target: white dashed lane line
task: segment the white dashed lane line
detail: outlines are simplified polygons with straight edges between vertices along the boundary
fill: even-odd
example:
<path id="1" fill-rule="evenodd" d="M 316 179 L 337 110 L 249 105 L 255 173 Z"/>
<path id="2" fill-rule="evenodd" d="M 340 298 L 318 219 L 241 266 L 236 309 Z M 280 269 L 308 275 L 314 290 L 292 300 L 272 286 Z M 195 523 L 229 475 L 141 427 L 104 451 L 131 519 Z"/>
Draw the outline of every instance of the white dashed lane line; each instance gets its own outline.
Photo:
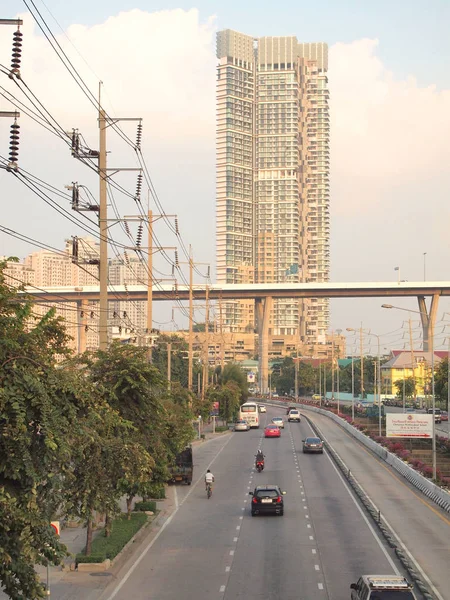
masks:
<path id="1" fill-rule="evenodd" d="M 291 430 L 290 432 L 291 440 L 292 444 L 294 459 L 294 463 L 297 473 L 298 481 L 301 492 L 302 499 L 302 503 L 306 503 L 305 493 L 300 473 L 300 466 L 297 454 L 294 447 L 292 435 Z M 312 556 L 317 556 L 317 548 L 311 548 L 311 552 Z M 318 590 L 324 590 L 324 586 L 322 582 L 318 582 Z M 320 571 L 320 565 L 316 564 L 314 566 L 315 571 Z M 307 530 L 312 528 L 311 523 L 306 523 Z M 314 536 L 309 535 L 309 540 L 314 542 Z M 309 514 L 305 514 L 305 520 L 309 520 Z M 303 504 L 303 509 L 307 510 L 307 506 Z"/>

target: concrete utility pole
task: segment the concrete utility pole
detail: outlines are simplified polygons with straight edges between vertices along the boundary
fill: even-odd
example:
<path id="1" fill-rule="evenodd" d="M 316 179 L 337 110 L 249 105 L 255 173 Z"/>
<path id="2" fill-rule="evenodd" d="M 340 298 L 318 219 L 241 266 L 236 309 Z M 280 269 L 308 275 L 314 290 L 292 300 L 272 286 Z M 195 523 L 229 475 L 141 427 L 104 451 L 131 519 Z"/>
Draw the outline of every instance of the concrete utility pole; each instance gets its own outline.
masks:
<path id="1" fill-rule="evenodd" d="M 100 308 L 99 321 L 99 346 L 100 350 L 106 350 L 108 345 L 108 235 L 107 212 L 107 165 L 106 142 L 106 131 L 107 125 L 105 112 L 101 107 L 100 92 L 99 94 L 99 159 L 98 163 L 99 185 L 99 200 L 100 208 L 99 212 L 100 246 L 99 283 L 100 288 L 99 299 Z"/>
<path id="2" fill-rule="evenodd" d="M 332 338 L 331 359 L 331 388 L 332 400 L 334 400 L 335 385 L 334 378 L 334 370 L 335 372 L 334 363 L 334 331 L 332 331 Z"/>
<path id="3" fill-rule="evenodd" d="M 413 392 L 414 404 L 416 403 L 417 399 L 416 382 L 415 365 L 415 361 L 413 344 L 412 331 L 411 318 L 409 318 L 409 331 L 410 343 L 411 361 L 411 365 L 413 376 L 413 384 L 414 388 Z"/>
<path id="4" fill-rule="evenodd" d="M 125 216 L 123 219 L 126 223 L 136 221 L 140 222 L 147 221 L 148 244 L 146 248 L 148 252 L 147 265 L 147 302 L 146 329 L 149 337 L 148 348 L 148 358 L 150 363 L 152 359 L 152 355 L 151 336 L 153 328 L 152 312 L 153 294 L 153 254 L 165 250 L 172 250 L 177 251 L 176 247 L 158 247 L 155 249 L 153 245 L 153 223 L 163 218 L 169 217 L 176 219 L 176 215 L 156 215 L 149 209 L 147 215 L 135 215 Z M 136 251 L 146 249 L 140 245 L 135 247 L 127 247 L 127 249 Z M 173 282 L 173 279 L 158 280 L 158 283 L 165 281 Z M 113 221 L 117 222 L 117 218 Z"/>
<path id="5" fill-rule="evenodd" d="M 209 269 L 209 263 L 194 263 L 192 253 L 192 246 L 189 244 L 189 258 L 188 263 L 179 263 L 182 264 L 188 264 L 189 268 L 189 326 L 188 349 L 188 390 L 192 392 L 193 386 L 193 322 L 194 318 L 193 297 L 193 277 L 194 265 L 207 265 Z M 197 391 L 200 392 L 200 386 Z"/>
<path id="6" fill-rule="evenodd" d="M 361 375 L 361 400 L 365 399 L 364 398 L 364 363 L 363 342 L 363 330 L 362 325 L 361 323 L 360 334 L 360 353 Z"/>
<path id="7" fill-rule="evenodd" d="M 206 298 L 205 321 L 205 330 L 204 351 L 203 374 L 202 399 L 206 398 L 205 397 L 209 382 L 208 380 L 209 378 L 209 293 L 208 295 L 209 288 L 207 284 L 206 289 Z"/>
<path id="8" fill-rule="evenodd" d="M 188 387 L 189 391 L 192 391 L 193 383 L 193 271 L 192 248 L 189 244 L 189 321 L 188 360 Z"/>

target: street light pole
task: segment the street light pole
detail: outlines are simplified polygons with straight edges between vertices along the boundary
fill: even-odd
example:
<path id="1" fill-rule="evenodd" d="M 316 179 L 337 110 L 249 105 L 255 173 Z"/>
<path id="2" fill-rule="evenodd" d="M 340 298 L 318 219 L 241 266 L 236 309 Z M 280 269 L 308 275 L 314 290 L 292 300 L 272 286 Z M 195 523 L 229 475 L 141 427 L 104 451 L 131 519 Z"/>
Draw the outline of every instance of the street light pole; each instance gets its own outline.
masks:
<path id="1" fill-rule="evenodd" d="M 431 371 L 432 405 L 433 414 L 432 423 L 432 458 L 433 480 L 436 480 L 437 463 L 436 448 L 436 438 L 435 415 L 435 377 L 434 368 L 435 364 L 434 357 L 434 325 L 433 321 L 430 321 L 429 328 L 429 341 L 431 349 Z M 388 304 L 383 304 L 381 308 L 395 309 L 422 314 L 420 315 L 426 314 L 421 311 L 417 311 L 412 309 L 406 309 L 402 307 L 399 307 Z"/>
<path id="2" fill-rule="evenodd" d="M 354 411 L 354 348 L 352 348 L 352 393 L 352 419 L 354 422 L 354 416 L 355 418 Z"/>

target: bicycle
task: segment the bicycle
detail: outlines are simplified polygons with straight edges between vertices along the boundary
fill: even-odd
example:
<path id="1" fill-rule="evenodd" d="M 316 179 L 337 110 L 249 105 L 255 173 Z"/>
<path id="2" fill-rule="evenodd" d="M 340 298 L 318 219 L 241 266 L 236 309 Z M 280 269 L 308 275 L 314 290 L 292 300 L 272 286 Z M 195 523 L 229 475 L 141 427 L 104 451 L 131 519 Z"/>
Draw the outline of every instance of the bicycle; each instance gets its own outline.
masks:
<path id="1" fill-rule="evenodd" d="M 207 498 L 209 499 L 211 497 L 212 493 L 212 484 L 208 482 L 206 484 L 206 488 Z"/>

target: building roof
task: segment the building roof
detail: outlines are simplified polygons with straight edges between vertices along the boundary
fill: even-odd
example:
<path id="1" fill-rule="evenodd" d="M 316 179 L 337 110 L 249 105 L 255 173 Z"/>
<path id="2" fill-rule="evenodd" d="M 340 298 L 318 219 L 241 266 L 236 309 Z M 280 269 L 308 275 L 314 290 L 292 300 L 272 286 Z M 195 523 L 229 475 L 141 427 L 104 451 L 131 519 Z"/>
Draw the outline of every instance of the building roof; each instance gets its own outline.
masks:
<path id="1" fill-rule="evenodd" d="M 388 361 L 381 365 L 381 369 L 411 369 L 422 361 L 429 365 L 431 364 L 431 352 L 418 351 L 414 350 L 412 354 L 410 350 L 394 350 L 392 353 L 392 358 Z M 434 358 L 435 364 L 439 364 L 443 358 L 447 356 L 447 352 L 443 351 L 434 351 Z"/>

